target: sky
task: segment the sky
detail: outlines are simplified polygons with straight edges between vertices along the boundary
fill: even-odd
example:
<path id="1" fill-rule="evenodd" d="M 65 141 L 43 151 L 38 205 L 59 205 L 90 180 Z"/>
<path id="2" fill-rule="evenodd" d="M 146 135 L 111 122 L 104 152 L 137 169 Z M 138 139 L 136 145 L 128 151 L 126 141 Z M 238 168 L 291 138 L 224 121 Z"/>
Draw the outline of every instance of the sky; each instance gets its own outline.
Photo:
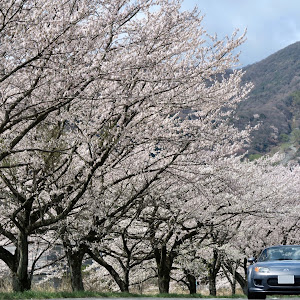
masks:
<path id="1" fill-rule="evenodd" d="M 247 28 L 246 42 L 238 48 L 241 52 L 240 59 L 241 66 L 245 66 L 260 61 L 265 58 L 283 48 L 300 40 L 300 0 L 184 0 L 182 8 L 185 10 L 192 10 L 196 5 L 203 15 L 205 15 L 203 22 L 204 29 L 211 35 L 217 34 L 220 40 L 227 35 L 231 36 L 235 29 L 239 29 L 241 33 Z"/>

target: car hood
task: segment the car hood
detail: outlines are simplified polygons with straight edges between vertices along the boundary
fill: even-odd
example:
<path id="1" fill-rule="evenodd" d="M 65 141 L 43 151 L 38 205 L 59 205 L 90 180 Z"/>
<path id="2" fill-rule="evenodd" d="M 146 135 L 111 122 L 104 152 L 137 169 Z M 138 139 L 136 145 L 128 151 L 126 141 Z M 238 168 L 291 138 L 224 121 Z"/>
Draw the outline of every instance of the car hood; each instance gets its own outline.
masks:
<path id="1" fill-rule="evenodd" d="M 262 262 L 258 262 L 254 264 L 254 268 L 257 267 L 264 267 L 269 268 L 275 271 L 276 270 L 280 271 L 286 269 L 292 271 L 292 270 L 296 270 L 300 271 L 300 260 L 280 260 L 276 261 L 272 261 Z"/>

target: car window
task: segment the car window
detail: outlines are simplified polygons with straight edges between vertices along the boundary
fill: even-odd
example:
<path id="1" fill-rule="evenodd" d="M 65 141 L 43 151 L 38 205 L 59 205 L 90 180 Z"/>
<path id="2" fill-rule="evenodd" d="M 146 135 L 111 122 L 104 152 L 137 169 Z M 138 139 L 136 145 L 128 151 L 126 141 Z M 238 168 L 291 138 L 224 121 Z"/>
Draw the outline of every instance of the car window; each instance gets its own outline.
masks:
<path id="1" fill-rule="evenodd" d="M 300 249 L 296 251 L 295 251 L 293 255 L 293 260 L 300 260 Z"/>
<path id="2" fill-rule="evenodd" d="M 259 261 L 261 262 L 266 261 L 287 260 L 300 260 L 300 246 L 280 246 L 278 247 L 272 247 L 264 249 L 261 254 L 258 260 Z"/>
<path id="3" fill-rule="evenodd" d="M 268 252 L 266 248 L 261 254 L 258 260 L 259 261 L 267 261 L 268 259 Z"/>

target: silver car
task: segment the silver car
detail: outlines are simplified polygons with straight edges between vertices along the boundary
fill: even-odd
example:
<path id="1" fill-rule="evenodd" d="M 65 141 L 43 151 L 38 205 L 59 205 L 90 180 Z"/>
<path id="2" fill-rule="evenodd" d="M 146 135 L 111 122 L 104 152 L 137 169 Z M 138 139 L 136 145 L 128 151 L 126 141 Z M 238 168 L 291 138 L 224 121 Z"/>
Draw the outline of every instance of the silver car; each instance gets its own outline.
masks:
<path id="1" fill-rule="evenodd" d="M 291 295 L 296 294 L 300 294 L 300 245 L 281 245 L 279 246 L 274 246 L 264 249 L 257 260 L 254 258 L 247 259 L 251 264 L 248 268 L 247 272 L 248 292 L 248 299 L 265 299 L 266 295 L 279 294 Z"/>

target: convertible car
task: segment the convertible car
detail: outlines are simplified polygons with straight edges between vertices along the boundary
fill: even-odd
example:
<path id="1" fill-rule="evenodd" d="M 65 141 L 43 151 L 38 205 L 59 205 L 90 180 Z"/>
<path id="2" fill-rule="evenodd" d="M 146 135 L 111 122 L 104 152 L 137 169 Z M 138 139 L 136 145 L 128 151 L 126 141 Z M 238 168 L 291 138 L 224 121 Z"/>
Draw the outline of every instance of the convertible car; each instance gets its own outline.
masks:
<path id="1" fill-rule="evenodd" d="M 300 294 L 300 245 L 283 245 L 279 246 L 275 246 L 269 247 L 263 250 L 258 259 L 250 258 L 248 260 L 251 264 L 248 268 L 247 272 L 248 290 L 248 299 L 265 299 L 267 295 L 278 294 L 291 295 Z"/>

